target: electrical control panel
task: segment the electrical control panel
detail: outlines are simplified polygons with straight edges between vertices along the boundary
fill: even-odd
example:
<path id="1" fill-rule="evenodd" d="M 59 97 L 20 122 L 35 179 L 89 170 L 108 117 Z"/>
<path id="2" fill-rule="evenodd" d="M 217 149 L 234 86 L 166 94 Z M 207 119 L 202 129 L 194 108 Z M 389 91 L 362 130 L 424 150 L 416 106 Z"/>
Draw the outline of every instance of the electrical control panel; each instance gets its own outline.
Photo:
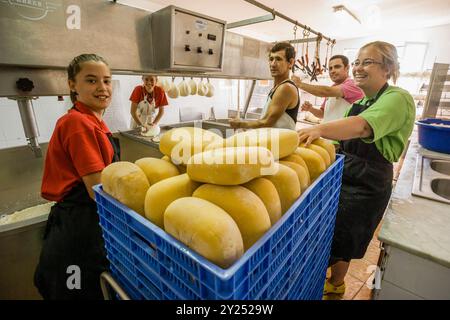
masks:
<path id="1" fill-rule="evenodd" d="M 175 71 L 222 71 L 225 38 L 226 22 L 173 6 L 169 6 L 156 12 L 151 15 L 151 28 L 154 66 L 156 70 Z"/>

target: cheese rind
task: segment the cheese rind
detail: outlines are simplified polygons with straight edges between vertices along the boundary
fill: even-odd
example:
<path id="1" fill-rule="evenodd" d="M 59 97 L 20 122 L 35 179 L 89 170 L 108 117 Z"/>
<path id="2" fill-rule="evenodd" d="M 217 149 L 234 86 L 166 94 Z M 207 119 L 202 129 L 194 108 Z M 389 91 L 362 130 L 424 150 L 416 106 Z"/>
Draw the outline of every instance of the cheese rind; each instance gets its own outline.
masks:
<path id="1" fill-rule="evenodd" d="M 325 149 L 329 154 L 331 163 L 332 163 L 335 161 L 336 157 L 336 150 L 334 144 L 325 139 L 321 138 L 320 138 L 313 141 L 311 143 L 319 146 Z"/>
<path id="2" fill-rule="evenodd" d="M 324 160 L 323 159 L 316 151 L 309 149 L 301 147 L 298 147 L 295 152 L 297 154 L 301 156 L 307 165 L 310 176 L 310 178 L 312 182 L 320 176 L 326 169 L 326 165 Z"/>
<path id="3" fill-rule="evenodd" d="M 260 147 L 234 147 L 230 148 L 222 148 L 210 150 L 196 154 L 188 161 L 187 168 L 187 173 L 192 180 L 200 182 L 222 185 L 239 185 L 247 182 L 253 179 L 264 175 L 273 173 L 274 167 L 274 160 L 272 154 L 268 149 Z"/>
<path id="4" fill-rule="evenodd" d="M 142 158 L 136 161 L 135 160 L 135 164 L 139 166 L 145 173 L 151 186 L 157 182 L 180 174 L 180 173 L 176 166 L 169 162 L 161 159 L 146 157 L 147 158 Z"/>
<path id="5" fill-rule="evenodd" d="M 101 176 L 101 181 L 104 191 L 120 202 L 127 206 L 138 213 L 144 216 L 144 201 L 149 185 L 148 180 L 144 172 L 140 167 L 133 163 L 124 161 L 121 161 L 112 163 L 103 169 Z"/>
<path id="6" fill-rule="evenodd" d="M 164 216 L 164 225 L 165 231 L 207 259 L 221 267 L 226 268 L 230 266 L 243 255 L 244 250 L 242 237 L 237 225 L 227 212 L 210 202 L 203 199 L 190 197 L 183 197 L 172 202 L 165 211 Z"/>
<path id="7" fill-rule="evenodd" d="M 205 130 L 201 128 L 193 127 L 182 127 L 172 129 L 166 132 L 161 136 L 159 146 L 161 152 L 165 155 L 169 156 L 171 160 L 175 165 L 182 164 L 186 164 L 190 157 L 197 153 L 203 152 L 207 145 L 223 140 L 221 136 L 211 131 Z"/>
<path id="8" fill-rule="evenodd" d="M 261 199 L 255 194 L 243 186 L 224 186 L 208 184 L 204 184 L 194 191 L 193 197 L 201 198 L 211 202 L 225 210 L 233 219 L 236 223 L 241 233 L 245 250 L 249 249 L 271 226 L 269 215 L 265 206 Z"/>
<path id="9" fill-rule="evenodd" d="M 321 156 L 324 161 L 327 168 L 330 166 L 331 162 L 330 156 L 326 149 L 314 144 L 311 144 L 307 146 L 303 145 L 305 144 L 300 144 L 300 147 L 303 147 L 312 150 L 316 152 Z"/>
<path id="10" fill-rule="evenodd" d="M 299 140 L 297 132 L 293 130 L 277 128 L 260 128 L 238 133 L 222 141 L 218 141 L 208 146 L 206 150 L 217 148 L 251 146 L 257 146 L 269 149 L 272 153 L 275 160 L 277 160 L 293 153 L 299 144 Z"/>
<path id="11" fill-rule="evenodd" d="M 287 161 L 296 163 L 300 165 L 305 168 L 308 177 L 309 185 L 311 180 L 308 167 L 306 163 L 301 156 L 295 153 L 294 153 L 290 155 L 279 160 L 283 161 Z"/>
<path id="12" fill-rule="evenodd" d="M 279 161 L 279 163 L 289 167 L 295 171 L 298 177 L 302 193 L 307 189 L 310 184 L 309 177 L 309 176 L 306 169 L 297 163 L 286 161 Z"/>
<path id="13" fill-rule="evenodd" d="M 262 177 L 251 180 L 241 186 L 245 187 L 257 195 L 263 202 L 268 212 L 272 226 L 281 218 L 281 205 L 279 196 L 277 191 L 275 187 L 271 181 Z"/>
<path id="14" fill-rule="evenodd" d="M 282 164 L 278 164 L 278 169 L 276 174 L 264 177 L 272 182 L 277 190 L 279 196 L 283 214 L 288 210 L 301 194 L 301 189 L 299 180 L 296 172 L 292 169 Z"/>
<path id="15" fill-rule="evenodd" d="M 164 226 L 164 212 L 169 204 L 178 199 L 184 197 L 190 197 L 200 184 L 191 180 L 185 173 L 180 175 L 165 179 L 154 184 L 148 190 L 145 197 L 145 217 L 150 221 L 161 228 Z"/>

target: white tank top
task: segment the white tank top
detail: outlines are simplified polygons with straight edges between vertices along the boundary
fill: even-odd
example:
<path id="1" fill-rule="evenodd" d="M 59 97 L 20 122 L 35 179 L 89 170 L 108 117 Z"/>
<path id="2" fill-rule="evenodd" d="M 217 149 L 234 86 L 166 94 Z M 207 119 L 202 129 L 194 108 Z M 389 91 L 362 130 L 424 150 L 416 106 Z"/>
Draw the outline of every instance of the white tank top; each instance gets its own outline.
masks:
<path id="1" fill-rule="evenodd" d="M 343 98 L 342 98 L 330 97 L 332 98 L 327 98 L 327 100 L 325 104 L 324 111 L 323 123 L 335 120 L 342 119 L 344 116 L 346 112 L 351 106 L 351 104 Z"/>

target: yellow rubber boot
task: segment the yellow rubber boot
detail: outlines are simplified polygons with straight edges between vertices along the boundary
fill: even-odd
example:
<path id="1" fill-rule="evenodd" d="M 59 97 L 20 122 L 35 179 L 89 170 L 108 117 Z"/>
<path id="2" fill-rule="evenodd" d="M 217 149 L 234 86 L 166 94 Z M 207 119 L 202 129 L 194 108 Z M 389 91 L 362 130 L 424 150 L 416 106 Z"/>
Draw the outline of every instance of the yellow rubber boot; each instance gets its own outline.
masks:
<path id="1" fill-rule="evenodd" d="M 330 300 L 329 297 L 330 299 L 332 295 L 339 296 L 343 296 L 345 292 L 345 281 L 342 285 L 338 286 L 335 286 L 328 281 L 328 279 L 325 281 L 323 295 L 323 300 Z"/>

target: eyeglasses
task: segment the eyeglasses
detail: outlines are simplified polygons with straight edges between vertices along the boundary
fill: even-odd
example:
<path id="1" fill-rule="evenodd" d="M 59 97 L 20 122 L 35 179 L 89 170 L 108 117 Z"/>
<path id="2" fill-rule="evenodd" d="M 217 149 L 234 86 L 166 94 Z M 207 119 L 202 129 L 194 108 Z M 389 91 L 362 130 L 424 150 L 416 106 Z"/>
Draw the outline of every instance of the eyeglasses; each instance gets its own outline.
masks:
<path id="1" fill-rule="evenodd" d="M 351 63 L 352 67 L 360 67 L 358 66 L 362 65 L 362 67 L 367 67 L 373 64 L 378 64 L 382 65 L 383 63 L 384 62 L 379 62 L 372 59 L 366 59 L 361 62 L 358 60 L 355 61 Z"/>

